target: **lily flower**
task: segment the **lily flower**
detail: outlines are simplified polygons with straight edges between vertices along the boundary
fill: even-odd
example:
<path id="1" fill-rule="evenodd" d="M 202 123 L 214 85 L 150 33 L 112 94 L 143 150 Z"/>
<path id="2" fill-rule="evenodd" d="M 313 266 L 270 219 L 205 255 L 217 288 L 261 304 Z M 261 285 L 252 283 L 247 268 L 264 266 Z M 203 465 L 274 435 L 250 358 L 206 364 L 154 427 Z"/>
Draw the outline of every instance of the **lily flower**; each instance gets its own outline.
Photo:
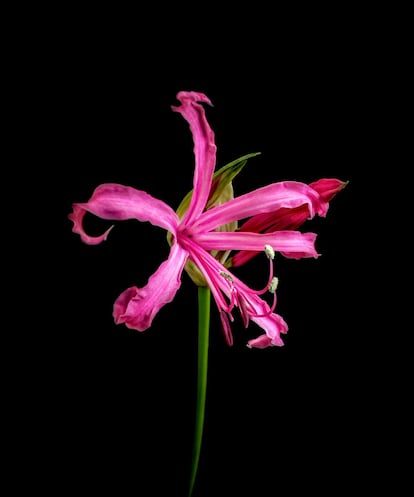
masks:
<path id="1" fill-rule="evenodd" d="M 248 346 L 259 348 L 284 345 L 281 335 L 287 332 L 288 326 L 281 316 L 275 313 L 277 280 L 273 273 L 273 258 L 276 251 L 289 258 L 319 257 L 315 247 L 316 234 L 298 232 L 296 228 L 316 215 L 326 216 L 330 199 L 346 184 L 336 179 L 324 179 L 309 185 L 294 180 L 273 183 L 234 198 L 231 180 L 253 154 L 243 157 L 214 173 L 216 162 L 216 149 L 214 134 L 207 121 L 203 104 L 213 105 L 204 93 L 181 91 L 176 95 L 180 105 L 172 106 L 172 110 L 181 114 L 189 125 L 194 144 L 195 166 L 192 191 L 184 199 L 177 211 L 162 201 L 141 190 L 114 183 L 106 183 L 97 187 L 88 202 L 74 204 L 69 218 L 73 223 L 72 232 L 79 234 L 85 244 L 99 244 L 106 239 L 112 227 L 100 236 L 94 237 L 87 234 L 82 224 L 86 211 L 106 220 L 123 220 L 132 219 L 153 224 L 166 230 L 170 249 L 169 256 L 150 277 L 144 288 L 130 287 L 120 294 L 114 303 L 113 314 L 115 322 L 139 331 L 147 330 L 162 307 L 173 300 L 181 284 L 182 272 L 186 271 L 198 286 L 208 286 L 219 310 L 224 336 L 230 346 L 233 342 L 231 326 L 235 309 L 239 311 L 246 328 L 251 320 L 263 329 L 263 334 L 248 342 Z M 265 253 L 269 261 L 269 272 L 266 285 L 262 290 L 254 290 L 244 283 L 230 270 L 230 266 L 239 266 L 258 253 Z M 261 296 L 268 291 L 274 297 L 271 306 Z M 231 251 L 239 251 L 232 259 L 226 260 Z M 245 219 L 249 219 L 238 229 L 237 222 Z"/>

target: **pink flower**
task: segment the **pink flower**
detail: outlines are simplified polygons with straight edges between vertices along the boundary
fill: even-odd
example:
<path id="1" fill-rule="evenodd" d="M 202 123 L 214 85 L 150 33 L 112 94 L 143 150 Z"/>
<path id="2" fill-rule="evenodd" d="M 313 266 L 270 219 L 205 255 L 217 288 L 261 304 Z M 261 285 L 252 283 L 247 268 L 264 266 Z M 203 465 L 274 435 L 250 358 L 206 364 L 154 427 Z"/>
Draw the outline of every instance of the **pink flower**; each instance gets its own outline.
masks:
<path id="1" fill-rule="evenodd" d="M 142 288 L 134 286 L 124 291 L 114 302 L 113 314 L 116 324 L 123 323 L 128 327 L 140 331 L 148 329 L 159 310 L 173 299 L 181 284 L 181 276 L 184 268 L 198 285 L 208 285 L 217 304 L 226 341 L 230 345 L 234 342 L 230 326 L 234 309 L 238 308 L 246 328 L 251 320 L 265 331 L 262 335 L 248 342 L 249 347 L 283 346 L 281 335 L 289 329 L 282 317 L 275 313 L 277 280 L 274 276 L 272 260 L 276 251 L 289 258 L 318 257 L 315 247 L 316 234 L 294 231 L 300 224 L 316 215 L 325 216 L 331 199 L 344 183 L 334 179 L 324 179 L 310 185 L 293 181 L 274 183 L 233 199 L 231 180 L 246 162 L 242 158 L 214 173 L 216 162 L 216 149 L 213 132 L 206 119 L 203 103 L 212 104 L 203 93 L 181 91 L 176 95 L 181 105 L 171 107 L 175 112 L 179 112 L 189 124 L 194 143 L 195 165 L 193 188 L 176 212 L 168 205 L 143 191 L 118 184 L 103 184 L 97 187 L 87 203 L 75 203 L 69 218 L 74 224 L 73 229 L 86 244 L 97 244 L 106 239 L 111 228 L 99 237 L 87 236 L 82 225 L 84 214 L 89 212 L 103 219 L 118 220 L 136 219 L 166 229 L 171 248 L 168 259 L 163 262 Z M 254 255 L 264 251 L 269 260 L 269 276 L 265 288 L 259 291 L 251 289 L 229 270 L 229 266 L 241 265 Z M 259 296 L 268 291 L 274 296 L 271 306 Z M 225 262 L 230 251 L 240 251 L 229 261 Z M 249 219 L 237 230 L 237 220 Z"/>

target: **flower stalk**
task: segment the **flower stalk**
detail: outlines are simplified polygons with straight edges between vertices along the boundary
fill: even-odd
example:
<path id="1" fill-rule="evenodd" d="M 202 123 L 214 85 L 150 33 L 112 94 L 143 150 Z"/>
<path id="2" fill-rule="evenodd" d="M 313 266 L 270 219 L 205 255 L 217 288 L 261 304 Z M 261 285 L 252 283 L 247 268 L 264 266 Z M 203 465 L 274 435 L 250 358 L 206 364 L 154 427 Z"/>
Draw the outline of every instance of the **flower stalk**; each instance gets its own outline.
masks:
<path id="1" fill-rule="evenodd" d="M 210 298 L 211 294 L 209 286 L 198 286 L 198 356 L 196 406 L 193 445 L 193 453 L 191 467 L 189 492 L 188 497 L 191 497 L 196 479 L 201 449 L 204 425 L 206 396 L 207 388 L 208 356 L 209 338 L 210 308 Z"/>

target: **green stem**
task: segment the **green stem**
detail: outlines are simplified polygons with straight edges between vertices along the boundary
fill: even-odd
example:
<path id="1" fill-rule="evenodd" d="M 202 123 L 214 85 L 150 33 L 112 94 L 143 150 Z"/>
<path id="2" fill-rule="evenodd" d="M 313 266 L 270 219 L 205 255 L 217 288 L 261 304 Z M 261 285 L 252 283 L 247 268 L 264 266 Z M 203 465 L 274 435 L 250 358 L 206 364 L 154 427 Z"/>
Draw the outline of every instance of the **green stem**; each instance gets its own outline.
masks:
<path id="1" fill-rule="evenodd" d="M 197 389 L 194 438 L 193 453 L 190 482 L 189 497 L 191 497 L 193 490 L 196 478 L 201 449 L 203 432 L 207 383 L 208 355 L 209 333 L 210 309 L 210 287 L 199 287 L 198 288 L 198 360 L 197 383 Z"/>

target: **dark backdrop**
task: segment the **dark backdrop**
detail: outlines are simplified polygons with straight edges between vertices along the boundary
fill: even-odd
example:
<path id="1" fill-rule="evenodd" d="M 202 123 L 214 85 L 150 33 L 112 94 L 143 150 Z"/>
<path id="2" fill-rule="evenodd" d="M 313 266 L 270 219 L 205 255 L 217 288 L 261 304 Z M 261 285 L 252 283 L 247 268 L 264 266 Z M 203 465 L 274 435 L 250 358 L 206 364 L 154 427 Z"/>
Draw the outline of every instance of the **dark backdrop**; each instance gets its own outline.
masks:
<path id="1" fill-rule="evenodd" d="M 43 180 L 48 191 L 42 272 L 53 276 L 41 309 L 49 311 L 33 341 L 36 346 L 35 368 L 23 374 L 31 422 L 26 421 L 22 460 L 26 462 L 34 487 L 74 493 L 108 490 L 109 495 L 185 495 L 191 454 L 196 384 L 197 290 L 185 273 L 175 300 L 160 311 L 149 330 L 140 333 L 112 323 L 112 302 L 127 286 L 142 285 L 169 253 L 163 230 L 136 221 L 118 222 L 105 243 L 87 247 L 72 231 L 68 217 L 72 202 L 85 202 L 100 183 L 116 182 L 142 189 L 176 207 L 191 187 L 194 164 L 192 136 L 184 119 L 170 109 L 179 90 L 204 91 L 215 105 L 205 109 L 216 138 L 218 167 L 249 152 L 260 152 L 234 181 L 236 195 L 279 180 L 313 181 L 328 176 L 350 182 L 333 200 L 326 218 L 311 220 L 301 230 L 316 231 L 319 258 L 296 261 L 277 257 L 276 272 L 280 279 L 277 310 L 290 325 L 284 347 L 250 351 L 244 344 L 261 331 L 253 323 L 246 331 L 238 317 L 233 324 L 234 346 L 225 345 L 216 308 L 212 301 L 206 422 L 195 496 L 230 495 L 286 495 L 305 485 L 306 492 L 326 492 L 330 495 L 360 485 L 370 485 L 372 471 L 367 466 L 380 444 L 372 421 L 378 378 L 371 345 L 375 330 L 367 324 L 368 269 L 357 260 L 368 257 L 366 187 L 364 173 L 375 143 L 371 126 L 377 115 L 375 87 L 378 54 L 359 22 L 308 24 L 305 17 L 298 26 L 291 16 L 286 25 L 278 18 L 274 26 L 255 24 L 255 30 L 239 24 L 217 40 L 214 24 L 188 32 L 179 24 L 166 35 L 160 27 L 144 35 L 140 29 L 77 19 L 73 24 L 60 22 L 37 36 L 35 47 L 26 44 L 27 75 L 33 83 L 26 97 L 34 109 L 27 119 L 38 164 L 32 175 Z M 268 263 L 259 257 L 238 271 L 254 288 L 265 284 Z M 90 233 L 98 233 L 109 223 L 89 217 L 85 220 Z"/>

